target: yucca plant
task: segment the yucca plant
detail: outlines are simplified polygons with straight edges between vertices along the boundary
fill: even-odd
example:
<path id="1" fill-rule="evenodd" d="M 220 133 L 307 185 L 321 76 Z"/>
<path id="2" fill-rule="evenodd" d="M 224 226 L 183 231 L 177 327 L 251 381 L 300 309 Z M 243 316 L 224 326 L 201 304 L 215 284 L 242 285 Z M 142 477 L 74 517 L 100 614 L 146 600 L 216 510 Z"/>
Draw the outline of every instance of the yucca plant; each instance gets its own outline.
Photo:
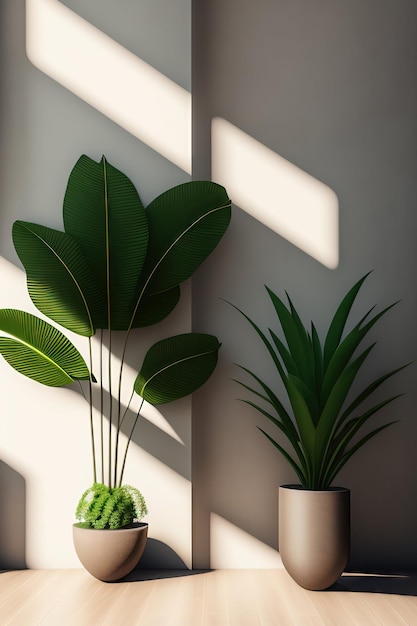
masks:
<path id="1" fill-rule="evenodd" d="M 373 326 L 395 303 L 372 316 L 373 306 L 352 329 L 344 335 L 345 327 L 351 308 L 367 274 L 354 285 L 342 300 L 331 322 L 323 346 L 313 322 L 310 333 L 305 327 L 287 293 L 288 307 L 270 288 L 266 288 L 275 310 L 283 335 L 282 339 L 270 328 L 268 337 L 249 316 L 235 306 L 255 330 L 268 350 L 289 401 L 288 411 L 275 391 L 248 368 L 239 366 L 257 382 L 256 388 L 241 381 L 235 381 L 265 402 L 261 405 L 249 400 L 244 400 L 271 421 L 287 439 L 289 449 L 285 448 L 265 430 L 259 429 L 292 466 L 303 488 L 311 490 L 323 490 L 329 488 L 337 475 L 353 454 L 369 440 L 394 422 L 385 423 L 356 439 L 357 433 L 376 413 L 399 396 L 393 396 L 364 409 L 363 404 L 382 383 L 406 366 L 399 367 L 379 377 L 369 384 L 356 397 L 350 398 L 351 387 L 367 357 L 375 344 L 371 344 L 358 354 L 358 349 Z"/>
<path id="2" fill-rule="evenodd" d="M 156 324 L 168 316 L 180 300 L 180 283 L 188 279 L 218 244 L 230 222 L 231 203 L 224 188 L 210 181 L 193 181 L 175 187 L 160 195 L 145 208 L 131 180 L 103 157 L 99 163 L 83 154 L 70 173 L 63 204 L 64 232 L 21 220 L 14 222 L 12 235 L 15 248 L 26 271 L 29 295 L 40 312 L 55 323 L 86 338 L 86 359 L 64 334 L 55 325 L 24 311 L 9 309 L 0 310 L 0 328 L 7 336 L 0 337 L 0 352 L 8 363 L 20 373 L 49 387 L 78 383 L 88 401 L 92 448 L 93 484 L 83 495 L 77 510 L 77 520 L 96 528 L 116 528 L 141 518 L 146 511 L 146 505 L 140 492 L 122 484 L 129 445 L 144 402 L 155 404 L 170 402 L 190 394 L 207 381 L 216 365 L 220 344 L 216 337 L 207 334 L 189 333 L 161 339 L 147 351 L 128 399 L 122 399 L 122 382 L 128 340 L 134 329 Z M 124 336 L 118 375 L 113 376 L 112 344 L 115 334 Z M 134 393 L 141 397 L 140 407 L 128 428 L 127 419 Z M 99 420 L 95 419 L 93 388 L 100 386 Z M 120 450 L 122 426 L 129 434 L 124 449 Z M 103 382 L 104 375 L 108 381 L 108 404 Z M 107 411 L 109 424 L 106 429 L 104 417 Z M 92 337 L 97 333 L 99 341 L 92 343 Z M 96 350 L 99 355 L 96 362 L 92 356 Z M 100 364 L 93 373 L 93 362 Z"/>

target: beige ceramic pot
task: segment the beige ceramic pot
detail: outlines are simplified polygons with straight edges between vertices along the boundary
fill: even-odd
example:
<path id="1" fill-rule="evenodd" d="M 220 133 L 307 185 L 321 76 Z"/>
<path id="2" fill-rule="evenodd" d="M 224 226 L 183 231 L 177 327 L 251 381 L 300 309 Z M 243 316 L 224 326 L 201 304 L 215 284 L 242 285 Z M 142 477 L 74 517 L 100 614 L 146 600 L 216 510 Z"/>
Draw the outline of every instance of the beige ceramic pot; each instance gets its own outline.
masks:
<path id="1" fill-rule="evenodd" d="M 147 541 L 148 523 L 134 523 L 127 527 L 115 530 L 99 530 L 81 527 L 78 523 L 73 525 L 73 535 L 74 545 L 77 555 L 85 569 L 93 576 L 98 579 L 107 582 L 119 580 L 128 574 L 135 568 L 143 553 Z"/>
<path id="2" fill-rule="evenodd" d="M 348 561 L 350 544 L 350 493 L 348 489 L 336 487 L 321 491 L 307 490 L 298 485 L 284 485 L 279 488 L 279 550 L 285 568 L 292 578 L 302 587 L 312 590 L 323 590 L 335 583 L 344 570 Z"/>

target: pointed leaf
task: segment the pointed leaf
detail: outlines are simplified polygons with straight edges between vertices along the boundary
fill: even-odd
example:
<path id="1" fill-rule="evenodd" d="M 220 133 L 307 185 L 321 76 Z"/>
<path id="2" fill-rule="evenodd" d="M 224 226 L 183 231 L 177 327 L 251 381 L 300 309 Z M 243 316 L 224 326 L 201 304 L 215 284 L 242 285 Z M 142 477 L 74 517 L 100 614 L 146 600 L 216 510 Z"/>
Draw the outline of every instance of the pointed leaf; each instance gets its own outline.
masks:
<path id="1" fill-rule="evenodd" d="M 238 366 L 243 370 L 253 377 L 264 390 L 267 394 L 268 398 L 265 397 L 240 381 L 235 381 L 256 395 L 263 398 L 273 406 L 277 413 L 281 418 L 286 427 L 293 433 L 294 438 L 298 439 L 299 437 L 298 433 L 291 418 L 290 417 L 281 402 L 271 388 L 267 385 L 257 376 L 250 370 L 242 366 Z"/>
<path id="2" fill-rule="evenodd" d="M 149 249 L 144 272 L 144 284 L 148 286 L 150 293 L 157 293 L 171 288 L 188 279 L 218 244 L 229 224 L 231 215 L 231 202 L 224 188 L 209 181 L 192 181 L 173 188 L 158 196 L 146 209 L 149 226 Z"/>
<path id="3" fill-rule="evenodd" d="M 16 220 L 13 226 L 13 243 L 27 273 L 27 285 L 30 297 L 37 308 L 48 317 L 71 331 L 84 336 L 92 336 L 95 332 L 95 322 L 99 316 L 103 301 L 95 280 L 77 241 L 68 234 L 36 224 Z"/>
<path id="4" fill-rule="evenodd" d="M 280 452 L 289 463 L 296 473 L 302 485 L 305 486 L 307 482 L 307 479 L 303 470 L 285 449 L 279 444 L 265 431 L 261 428 L 257 427 L 264 435 Z"/>
<path id="5" fill-rule="evenodd" d="M 271 328 L 268 329 L 279 354 L 280 355 L 286 370 L 288 374 L 299 375 L 299 371 L 297 366 L 291 354 L 287 348 L 284 344 L 275 333 Z"/>
<path id="6" fill-rule="evenodd" d="M 397 303 L 397 301 L 384 309 L 374 316 L 365 326 L 361 327 L 362 321 L 351 331 L 337 348 L 334 353 L 328 365 L 326 373 L 324 377 L 322 388 L 322 402 L 325 402 L 332 388 L 351 358 L 361 342 L 369 331 L 379 319 Z M 367 317 L 372 309 L 364 316 Z"/>
<path id="7" fill-rule="evenodd" d="M 345 401 L 352 384 L 359 370 L 375 344 L 372 344 L 345 369 L 333 387 L 319 420 L 317 428 L 316 451 L 316 455 L 320 458 L 327 446 L 328 442 L 334 431 L 339 413 Z"/>
<path id="8" fill-rule="evenodd" d="M 93 269 L 100 289 L 105 296 L 106 308 L 101 327 L 123 330 L 128 328 L 136 300 L 137 289 L 146 254 L 148 242 L 148 226 L 145 210 L 134 186 L 127 176 L 108 163 L 104 156 L 99 163 L 84 155 L 76 163 L 70 175 L 64 199 L 63 211 L 65 230 L 78 240 L 90 265 Z"/>
<path id="9" fill-rule="evenodd" d="M 279 319 L 288 347 L 289 352 L 297 368 L 297 375 L 303 378 L 306 384 L 314 388 L 315 380 L 313 351 L 308 336 L 308 334 L 291 300 L 286 293 L 290 307 L 289 311 L 280 298 L 266 286 L 267 290 Z"/>
<path id="10" fill-rule="evenodd" d="M 61 386 L 72 383 L 76 379 L 87 380 L 91 377 L 83 358 L 73 344 L 55 327 L 35 316 L 23 311 L 11 309 L 0 309 L 0 329 L 12 337 L 0 337 L 0 352 L 8 363 L 16 370 L 25 376 L 49 386 Z"/>
<path id="11" fill-rule="evenodd" d="M 337 430 L 341 425 L 364 400 L 370 396 L 380 385 L 392 376 L 410 365 L 410 362 L 380 377 L 374 381 L 363 390 L 349 405 L 342 414 L 339 419 L 337 423 Z"/>
<path id="12" fill-rule="evenodd" d="M 306 472 L 306 459 L 301 448 L 300 448 L 298 436 L 294 438 L 292 432 L 286 428 L 285 424 L 273 416 L 268 412 L 258 405 L 246 400 L 242 400 L 247 404 L 255 409 L 266 417 L 278 428 L 285 434 L 287 438 L 295 452 L 300 462 L 300 464 Z"/>
<path id="13" fill-rule="evenodd" d="M 345 453 L 334 468 L 332 468 L 332 471 L 327 480 L 327 485 L 330 485 L 336 476 L 347 462 L 353 455 L 356 451 L 360 449 L 366 442 L 372 438 L 377 434 L 398 421 L 399 420 L 395 420 L 379 427 L 375 429 L 362 438 L 361 440 Z"/>
<path id="14" fill-rule="evenodd" d="M 148 351 L 134 385 L 135 392 L 151 404 L 159 404 L 169 402 L 183 397 L 193 392 L 208 380 L 216 365 L 220 345 L 216 337 L 209 335 L 194 333 L 189 333 L 168 338 L 154 344 Z"/>
<path id="15" fill-rule="evenodd" d="M 322 471 L 324 475 L 323 481 L 327 483 L 327 476 L 331 474 L 334 466 L 338 464 L 343 456 L 346 447 L 352 440 L 361 427 L 377 412 L 402 395 L 398 394 L 379 403 L 358 417 L 352 419 L 344 425 L 343 429 L 335 435 L 329 443 L 328 448 L 323 456 L 322 467 Z"/>
<path id="16" fill-rule="evenodd" d="M 329 327 L 324 346 L 324 368 L 326 369 L 329 362 L 340 342 L 348 316 L 358 293 L 363 283 L 370 273 L 369 271 L 352 287 L 343 299 L 338 308 L 333 318 Z"/>

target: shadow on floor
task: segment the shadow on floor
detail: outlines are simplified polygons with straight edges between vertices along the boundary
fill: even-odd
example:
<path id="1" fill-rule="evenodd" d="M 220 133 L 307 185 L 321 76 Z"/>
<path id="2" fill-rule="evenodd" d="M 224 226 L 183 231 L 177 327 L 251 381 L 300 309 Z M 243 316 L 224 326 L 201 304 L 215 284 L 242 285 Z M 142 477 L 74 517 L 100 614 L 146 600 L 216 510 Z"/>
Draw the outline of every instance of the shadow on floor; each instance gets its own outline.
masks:
<path id="1" fill-rule="evenodd" d="M 386 574 L 351 574 L 349 573 L 342 576 L 328 591 L 341 591 L 352 592 L 375 593 L 409 596 L 417 596 L 417 574 L 394 575 Z"/>
<path id="2" fill-rule="evenodd" d="M 116 582 L 135 582 L 153 580 L 176 578 L 199 575 L 210 571 L 212 570 L 190 570 L 186 569 L 176 570 L 157 570 L 153 569 L 147 570 L 139 570 L 137 569 L 120 581 Z"/>

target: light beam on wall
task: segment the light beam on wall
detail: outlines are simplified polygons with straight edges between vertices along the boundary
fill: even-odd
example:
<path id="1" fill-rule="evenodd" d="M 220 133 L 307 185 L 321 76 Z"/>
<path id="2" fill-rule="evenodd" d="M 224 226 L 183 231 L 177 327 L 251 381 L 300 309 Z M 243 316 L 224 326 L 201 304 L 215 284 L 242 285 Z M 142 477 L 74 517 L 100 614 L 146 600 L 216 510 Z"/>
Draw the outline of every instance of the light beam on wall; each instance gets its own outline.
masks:
<path id="1" fill-rule="evenodd" d="M 26 0 L 26 50 L 28 58 L 35 66 L 186 172 L 191 175 L 191 94 L 56 0 Z"/>
<path id="2" fill-rule="evenodd" d="M 210 515 L 210 567 L 214 569 L 224 569 L 253 568 L 266 569 L 283 568 L 281 557 L 277 551 L 217 514 L 212 512 Z"/>
<path id="3" fill-rule="evenodd" d="M 221 118 L 214 118 L 212 122 L 212 179 L 225 186 L 234 203 L 287 240 L 329 268 L 336 268 L 339 260 L 338 212 L 338 199 L 333 190 L 323 183 L 288 161 L 229 122 Z"/>

